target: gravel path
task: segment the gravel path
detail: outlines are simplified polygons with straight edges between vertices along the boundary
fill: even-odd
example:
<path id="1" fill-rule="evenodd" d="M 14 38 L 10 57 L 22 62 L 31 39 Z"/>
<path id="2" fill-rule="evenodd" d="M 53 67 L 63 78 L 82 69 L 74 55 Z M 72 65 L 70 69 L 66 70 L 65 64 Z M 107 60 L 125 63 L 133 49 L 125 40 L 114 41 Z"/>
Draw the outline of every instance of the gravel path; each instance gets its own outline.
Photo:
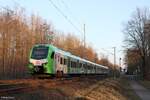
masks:
<path id="1" fill-rule="evenodd" d="M 135 81 L 130 81 L 130 84 L 133 89 L 136 93 L 141 99 L 142 100 L 150 100 L 150 91 L 147 90 L 149 89 L 147 89 L 141 85 L 139 84 Z"/>

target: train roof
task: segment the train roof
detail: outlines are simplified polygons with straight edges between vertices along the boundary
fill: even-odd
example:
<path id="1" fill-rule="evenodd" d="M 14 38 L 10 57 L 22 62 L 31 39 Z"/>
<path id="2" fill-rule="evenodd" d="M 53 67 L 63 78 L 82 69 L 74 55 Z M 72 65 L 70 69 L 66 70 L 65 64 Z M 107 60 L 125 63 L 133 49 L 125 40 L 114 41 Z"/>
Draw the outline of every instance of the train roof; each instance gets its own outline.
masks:
<path id="1" fill-rule="evenodd" d="M 72 54 L 69 52 L 67 52 L 57 48 L 55 48 L 55 52 L 62 54 L 65 56 L 70 56 Z"/>

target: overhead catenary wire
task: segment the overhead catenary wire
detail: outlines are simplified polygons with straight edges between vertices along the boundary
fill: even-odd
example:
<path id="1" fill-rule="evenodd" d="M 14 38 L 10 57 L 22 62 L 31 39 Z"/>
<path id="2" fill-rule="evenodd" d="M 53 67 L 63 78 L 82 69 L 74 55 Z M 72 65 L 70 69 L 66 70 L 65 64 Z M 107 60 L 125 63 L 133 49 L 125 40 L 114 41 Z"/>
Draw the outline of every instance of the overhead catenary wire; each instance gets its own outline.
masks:
<path id="1" fill-rule="evenodd" d="M 80 23 L 78 19 L 77 21 L 77 18 L 73 16 L 73 14 L 70 9 L 70 8 L 66 3 L 64 0 L 60 0 L 62 4 L 63 4 L 67 11 L 69 13 L 73 20 L 75 20 L 75 22 L 80 25 L 82 24 Z"/>
<path id="2" fill-rule="evenodd" d="M 7 10 L 8 11 L 12 13 L 14 13 L 14 11 L 5 7 L 4 7 L 0 5 L 1 9 Z"/>
<path id="3" fill-rule="evenodd" d="M 76 24 L 78 24 L 79 26 L 83 26 L 83 31 L 79 33 L 81 33 L 81 37 L 83 37 L 82 42 L 85 48 L 85 41 L 87 41 L 85 40 L 85 23 L 83 25 L 81 25 L 80 21 L 74 16 L 73 13 L 71 12 L 70 8 L 64 0 L 60 0 L 60 2 L 67 9 L 65 11 L 67 11 L 70 16 L 72 20 L 73 19 L 75 23 L 76 22 Z M 83 36 L 82 36 L 83 35 Z"/>
<path id="4" fill-rule="evenodd" d="M 79 23 L 79 21 L 73 16 L 71 11 L 70 10 L 70 9 L 64 0 L 60 0 L 62 4 L 66 9 L 66 10 L 68 13 L 76 23 L 77 24 L 81 25 L 81 23 Z M 77 26 L 76 28 L 75 24 L 71 23 L 74 25 L 72 26 L 75 26 L 76 29 L 77 28 L 77 30 L 81 31 L 80 32 L 82 35 L 83 33 L 83 37 L 82 42 L 85 49 L 86 47 L 86 43 L 85 30 L 85 24 L 83 24 L 83 32 L 78 29 Z M 85 55 L 86 57 L 85 52 L 81 53 L 83 54 L 82 57 L 83 55 L 83 59 Z M 61 12 L 65 15 L 62 11 Z M 68 18 L 67 15 L 66 17 Z M 53 0 L 51 0 L 51 1 L 52 1 Z M 59 10 L 60 10 L 60 9 L 59 8 Z M 71 21 L 71 20 L 70 19 L 70 21 Z"/>
<path id="5" fill-rule="evenodd" d="M 58 8 L 60 7 L 57 7 L 55 3 L 51 0 L 49 0 L 51 4 L 63 17 L 75 28 L 78 32 L 82 33 L 84 32 L 80 31 L 80 29 L 75 25 L 74 24 L 63 12 Z"/>

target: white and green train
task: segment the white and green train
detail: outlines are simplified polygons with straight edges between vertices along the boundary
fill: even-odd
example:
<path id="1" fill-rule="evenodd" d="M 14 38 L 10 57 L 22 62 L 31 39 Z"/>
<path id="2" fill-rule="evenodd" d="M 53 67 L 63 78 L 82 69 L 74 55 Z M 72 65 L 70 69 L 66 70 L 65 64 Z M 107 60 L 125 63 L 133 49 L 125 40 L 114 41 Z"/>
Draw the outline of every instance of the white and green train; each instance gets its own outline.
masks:
<path id="1" fill-rule="evenodd" d="M 108 67 L 97 64 L 87 60 L 81 58 L 71 54 L 71 53 L 64 51 L 52 45 L 48 44 L 37 44 L 36 46 L 35 44 L 31 50 L 29 57 L 29 63 L 28 67 L 31 74 L 40 74 L 55 75 L 59 76 L 68 75 L 76 75 L 87 74 L 85 75 L 92 74 L 108 74 L 109 70 Z"/>

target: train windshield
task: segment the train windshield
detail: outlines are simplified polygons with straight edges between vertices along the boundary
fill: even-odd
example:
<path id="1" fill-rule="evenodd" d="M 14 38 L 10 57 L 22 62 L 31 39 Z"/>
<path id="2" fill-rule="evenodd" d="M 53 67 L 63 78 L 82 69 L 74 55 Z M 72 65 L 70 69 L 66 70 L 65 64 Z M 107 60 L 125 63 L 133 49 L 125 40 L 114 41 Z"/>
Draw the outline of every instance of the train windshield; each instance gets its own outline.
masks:
<path id="1" fill-rule="evenodd" d="M 31 58 L 34 59 L 43 59 L 47 58 L 48 52 L 48 47 L 42 46 L 38 46 L 40 47 L 34 47 L 32 53 Z"/>

